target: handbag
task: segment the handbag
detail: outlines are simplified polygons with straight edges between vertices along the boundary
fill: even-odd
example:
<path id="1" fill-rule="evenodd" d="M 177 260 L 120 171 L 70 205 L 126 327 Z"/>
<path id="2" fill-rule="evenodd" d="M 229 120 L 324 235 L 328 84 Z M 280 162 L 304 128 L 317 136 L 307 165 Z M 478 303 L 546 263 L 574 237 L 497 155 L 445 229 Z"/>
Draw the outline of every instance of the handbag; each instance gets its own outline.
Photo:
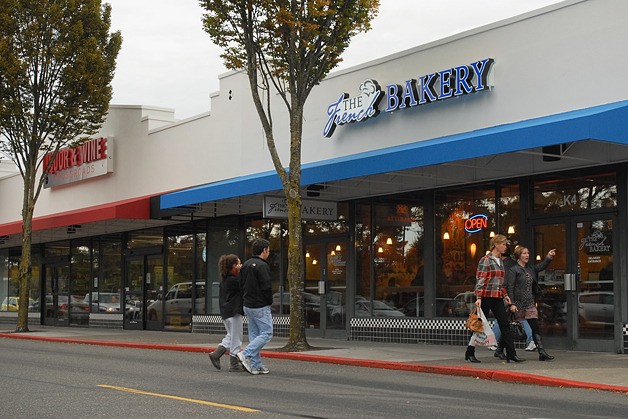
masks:
<path id="1" fill-rule="evenodd" d="M 483 323 L 481 318 L 478 312 L 478 308 L 474 305 L 472 310 L 468 318 L 465 323 L 465 327 L 475 332 L 483 332 Z"/>
<path id="2" fill-rule="evenodd" d="M 523 328 L 523 327 L 519 321 L 515 319 L 514 312 L 511 316 L 511 320 L 509 323 L 509 327 L 511 335 L 514 341 L 519 341 L 526 340 L 526 334 Z"/>

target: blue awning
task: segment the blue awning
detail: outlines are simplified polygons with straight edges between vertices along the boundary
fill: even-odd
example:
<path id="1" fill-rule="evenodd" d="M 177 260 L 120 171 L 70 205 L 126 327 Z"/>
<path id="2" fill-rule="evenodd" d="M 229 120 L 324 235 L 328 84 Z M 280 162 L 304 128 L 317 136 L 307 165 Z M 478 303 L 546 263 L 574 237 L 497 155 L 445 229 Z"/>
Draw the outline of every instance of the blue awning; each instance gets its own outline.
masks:
<path id="1" fill-rule="evenodd" d="M 559 144 L 587 140 L 596 140 L 628 145 L 628 100 L 609 104 L 542 117 L 414 143 L 371 151 L 302 165 L 302 185 L 335 181 L 420 167 Z M 212 183 L 162 195 L 159 206 L 164 209 L 280 190 L 282 186 L 277 173 L 273 170 Z"/>

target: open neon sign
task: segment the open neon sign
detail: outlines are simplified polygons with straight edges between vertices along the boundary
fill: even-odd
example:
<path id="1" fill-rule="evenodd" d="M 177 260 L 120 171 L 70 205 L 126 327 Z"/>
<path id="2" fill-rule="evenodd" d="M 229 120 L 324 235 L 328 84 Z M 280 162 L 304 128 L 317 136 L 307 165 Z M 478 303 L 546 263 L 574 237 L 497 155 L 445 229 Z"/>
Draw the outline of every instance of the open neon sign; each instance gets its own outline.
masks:
<path id="1" fill-rule="evenodd" d="M 488 224 L 488 217 L 483 214 L 477 214 L 467 219 L 464 224 L 465 226 L 465 231 L 469 233 L 473 233 L 481 231 L 483 229 L 487 228 Z"/>

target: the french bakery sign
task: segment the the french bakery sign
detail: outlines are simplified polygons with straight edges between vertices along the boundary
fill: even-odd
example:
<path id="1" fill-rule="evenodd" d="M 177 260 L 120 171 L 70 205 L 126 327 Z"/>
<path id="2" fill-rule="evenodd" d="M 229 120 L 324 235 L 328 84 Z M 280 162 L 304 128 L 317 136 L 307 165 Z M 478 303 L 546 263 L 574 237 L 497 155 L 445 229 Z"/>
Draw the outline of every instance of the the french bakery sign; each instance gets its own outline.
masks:
<path id="1" fill-rule="evenodd" d="M 328 118 L 323 133 L 325 137 L 331 137 L 337 126 L 355 122 L 360 122 L 377 116 L 380 112 L 380 102 L 385 99 L 385 113 L 419 106 L 430 103 L 486 90 L 490 87 L 489 76 L 494 62 L 493 58 L 487 58 L 465 65 L 461 65 L 425 75 L 418 78 L 406 80 L 403 85 L 394 83 L 387 85 L 383 92 L 377 81 L 373 79 L 367 79 L 359 87 L 360 92 L 358 96 L 350 97 L 348 93 L 342 93 L 337 101 L 329 105 L 327 111 Z"/>
<path id="2" fill-rule="evenodd" d="M 44 157 L 43 166 L 51 165 L 44 187 L 48 188 L 62 185 L 101 176 L 113 171 L 113 139 L 103 137 L 88 140 L 74 147 L 69 147 L 60 149 L 52 162 L 53 154 L 49 153 Z"/>

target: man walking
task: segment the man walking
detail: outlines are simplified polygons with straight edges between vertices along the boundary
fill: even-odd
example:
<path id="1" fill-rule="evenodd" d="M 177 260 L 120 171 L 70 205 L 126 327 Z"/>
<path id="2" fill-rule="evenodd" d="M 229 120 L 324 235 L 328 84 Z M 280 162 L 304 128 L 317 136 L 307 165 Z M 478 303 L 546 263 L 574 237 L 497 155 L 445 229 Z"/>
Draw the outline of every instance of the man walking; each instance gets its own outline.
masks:
<path id="1" fill-rule="evenodd" d="M 243 351 L 239 352 L 237 356 L 245 370 L 251 374 L 268 374 L 269 370 L 262 364 L 260 352 L 265 345 L 271 340 L 273 333 L 273 328 L 271 311 L 272 297 L 272 288 L 270 268 L 266 260 L 270 253 L 270 244 L 267 240 L 259 238 L 252 242 L 252 257 L 244 263 L 240 271 L 243 294 L 243 300 L 244 312 L 248 320 L 248 329 L 249 343 Z"/>

